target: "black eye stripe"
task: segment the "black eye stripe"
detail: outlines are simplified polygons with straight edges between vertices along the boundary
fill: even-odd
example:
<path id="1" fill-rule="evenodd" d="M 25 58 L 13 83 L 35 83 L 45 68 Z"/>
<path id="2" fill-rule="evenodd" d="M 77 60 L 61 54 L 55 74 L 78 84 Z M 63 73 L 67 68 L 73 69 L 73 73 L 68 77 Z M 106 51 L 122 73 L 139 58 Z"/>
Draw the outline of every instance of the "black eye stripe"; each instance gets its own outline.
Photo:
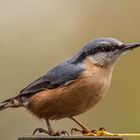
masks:
<path id="1" fill-rule="evenodd" d="M 109 46 L 104 46 L 103 49 L 105 51 L 110 51 L 111 49 L 111 47 Z"/>
<path id="2" fill-rule="evenodd" d="M 100 50 L 103 51 L 110 52 L 108 51 L 113 51 L 117 49 L 117 47 L 112 45 L 107 44 L 103 44 L 100 46 Z"/>

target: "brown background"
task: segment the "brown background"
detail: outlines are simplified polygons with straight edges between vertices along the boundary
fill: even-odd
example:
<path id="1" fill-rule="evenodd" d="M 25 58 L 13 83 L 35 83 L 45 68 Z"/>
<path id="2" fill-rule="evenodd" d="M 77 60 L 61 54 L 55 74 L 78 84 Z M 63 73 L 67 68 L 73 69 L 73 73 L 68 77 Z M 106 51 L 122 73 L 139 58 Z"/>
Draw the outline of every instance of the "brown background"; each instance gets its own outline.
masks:
<path id="1" fill-rule="evenodd" d="M 19 93 L 20 90 L 54 66 L 77 52 L 85 43 L 94 38 L 101 37 L 114 37 L 125 43 L 132 42 L 140 42 L 140 0 L 68 0 L 1 0 L 0 3 L 0 101 L 4 100 Z M 140 49 L 137 49 L 122 58 L 114 71 L 113 76 L 112 85 L 108 93 L 102 101 L 95 108 L 77 118 L 83 122 L 91 129 L 97 129 L 103 125 L 108 130 L 112 132 L 140 132 L 140 84 Z M 38 127 L 45 127 L 45 123 L 39 120 L 24 109 L 21 108 L 17 109 L 10 109 L 0 112 L 0 140 L 16 140 L 17 137 L 26 134 L 31 134 L 34 129 Z M 56 130 L 69 129 L 76 126 L 76 125 L 68 119 L 64 119 L 57 122 L 51 122 Z"/>

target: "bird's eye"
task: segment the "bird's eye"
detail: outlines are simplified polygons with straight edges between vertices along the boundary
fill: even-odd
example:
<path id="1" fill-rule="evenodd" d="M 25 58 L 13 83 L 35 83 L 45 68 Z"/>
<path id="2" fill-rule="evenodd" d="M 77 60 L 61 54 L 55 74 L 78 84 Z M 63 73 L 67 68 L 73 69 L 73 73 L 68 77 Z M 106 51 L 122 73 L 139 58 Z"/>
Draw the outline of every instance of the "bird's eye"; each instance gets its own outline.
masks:
<path id="1" fill-rule="evenodd" d="M 109 52 L 110 50 L 111 52 L 111 47 L 107 45 L 105 45 L 102 47 L 103 51 Z"/>
<path id="2" fill-rule="evenodd" d="M 106 52 L 115 51 L 116 47 L 116 46 L 105 42 L 101 44 L 100 45 L 100 50 Z"/>
<path id="3" fill-rule="evenodd" d="M 104 49 L 106 50 L 104 51 L 108 51 L 107 52 L 111 50 L 111 47 L 110 46 L 106 46 Z"/>

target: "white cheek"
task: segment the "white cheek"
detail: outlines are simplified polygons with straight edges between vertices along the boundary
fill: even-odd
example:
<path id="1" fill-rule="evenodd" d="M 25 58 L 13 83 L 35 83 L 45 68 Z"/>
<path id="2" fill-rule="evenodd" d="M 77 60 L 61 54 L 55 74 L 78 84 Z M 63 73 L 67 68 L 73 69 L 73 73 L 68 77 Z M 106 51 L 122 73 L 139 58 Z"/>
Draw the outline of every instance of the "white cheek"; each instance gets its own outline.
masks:
<path id="1" fill-rule="evenodd" d="M 108 55 L 110 54 L 107 53 L 101 52 L 96 54 L 91 58 L 93 58 L 93 62 L 96 63 L 100 63 L 101 64 L 109 60 L 110 59 Z"/>
<path id="2" fill-rule="evenodd" d="M 94 64 L 98 64 L 96 65 L 102 66 L 108 64 L 115 64 L 118 59 L 120 55 L 116 55 L 115 57 L 114 52 L 100 52 L 98 53 L 93 56 L 92 57 L 93 60 L 92 60 Z"/>

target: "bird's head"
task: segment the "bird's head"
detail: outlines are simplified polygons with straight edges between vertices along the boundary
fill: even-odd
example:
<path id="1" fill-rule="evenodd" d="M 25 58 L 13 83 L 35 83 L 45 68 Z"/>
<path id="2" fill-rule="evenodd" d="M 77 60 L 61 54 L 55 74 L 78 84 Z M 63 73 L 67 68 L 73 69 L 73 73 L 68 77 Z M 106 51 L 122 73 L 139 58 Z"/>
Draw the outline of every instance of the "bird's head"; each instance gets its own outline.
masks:
<path id="1" fill-rule="evenodd" d="M 91 57 L 93 61 L 93 63 L 99 66 L 102 66 L 111 65 L 115 64 L 119 57 L 126 52 L 127 52 L 134 49 L 135 48 L 140 46 L 140 43 L 136 43 L 124 44 L 116 39 L 112 38 L 98 38 L 94 40 L 93 40 L 86 44 L 84 48 L 80 51 L 78 58 L 77 56 L 77 61 L 81 61 L 87 58 L 87 57 Z"/>

